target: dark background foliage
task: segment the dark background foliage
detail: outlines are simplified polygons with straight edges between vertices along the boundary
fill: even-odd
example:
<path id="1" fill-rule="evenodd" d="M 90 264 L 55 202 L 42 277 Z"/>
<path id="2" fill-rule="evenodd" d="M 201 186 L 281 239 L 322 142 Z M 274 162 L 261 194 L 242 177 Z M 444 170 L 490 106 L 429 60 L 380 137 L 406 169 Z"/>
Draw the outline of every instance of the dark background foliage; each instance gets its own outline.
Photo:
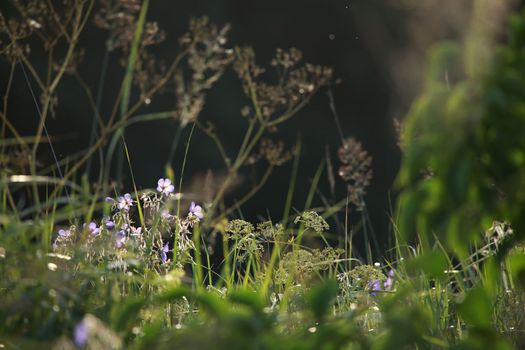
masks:
<path id="1" fill-rule="evenodd" d="M 446 1 L 434 6 L 430 1 L 330 0 L 247 1 L 243 0 L 201 0 L 196 1 L 155 1 L 150 4 L 148 20 L 157 21 L 166 34 L 165 42 L 153 49 L 158 58 L 172 57 L 176 54 L 177 38 L 186 31 L 190 17 L 205 15 L 219 25 L 231 22 L 232 28 L 229 35 L 231 45 L 250 45 L 255 49 L 258 63 L 263 66 L 271 60 L 277 48 L 295 47 L 303 51 L 305 61 L 333 67 L 335 76 L 341 80 L 332 90 L 344 137 L 354 136 L 373 157 L 373 180 L 366 199 L 368 211 L 382 249 L 386 247 L 389 218 L 394 194 L 389 190 L 399 168 L 400 152 L 393 122 L 394 118 L 402 119 L 419 87 L 424 51 L 435 40 L 460 37 L 471 1 Z M 337 171 L 336 151 L 341 142 L 326 90 L 322 90 L 310 104 L 276 134 L 291 148 L 299 136 L 303 144 L 294 206 L 301 211 L 312 176 L 327 151 Z M 126 136 L 136 180 L 139 188 L 151 187 L 164 172 L 164 167 L 176 128 L 177 121 L 165 120 L 133 126 L 127 129 Z M 55 116 L 46 123 L 50 134 L 65 136 L 54 144 L 61 158 L 88 146 L 92 115 L 81 90 L 72 77 L 66 77 L 58 91 L 59 105 Z M 238 111 L 247 103 L 235 74 L 230 68 L 214 89 L 210 91 L 200 120 L 213 122 L 225 143 L 226 153 L 239 147 L 246 123 Z M 248 220 L 267 213 L 274 218 L 280 218 L 283 209 L 291 171 L 291 162 L 276 170 L 261 192 L 243 207 L 243 214 Z M 15 75 L 10 115 L 19 131 L 27 136 L 35 133 L 38 116 L 27 85 L 19 68 Z M 86 51 L 80 72 L 94 92 L 98 83 L 107 33 L 90 24 L 79 44 Z M 197 130 L 192 140 L 185 176 L 187 185 L 193 176 L 222 166 L 212 142 Z M 107 116 L 110 112 L 124 73 L 116 53 L 110 56 L 109 74 L 103 93 L 102 114 Z M 165 110 L 174 107 L 173 95 L 166 94 L 155 98 L 145 112 Z M 45 71 L 43 51 L 33 50 L 31 58 L 37 68 Z M 332 196 L 325 173 L 318 188 L 327 198 Z M 242 189 L 250 188 L 254 173 L 261 170 L 255 166 L 252 173 L 245 173 Z M 335 199 L 344 199 L 346 189 L 338 178 Z M 179 146 L 178 156 L 172 165 L 176 172 L 180 170 L 183 148 Z M 43 164 L 50 160 L 48 147 L 41 147 Z M 5 78 L 7 70 L 6 62 L 2 62 L 0 71 Z M 182 139 L 187 140 L 188 127 Z M 235 192 L 230 199 L 235 200 Z"/>

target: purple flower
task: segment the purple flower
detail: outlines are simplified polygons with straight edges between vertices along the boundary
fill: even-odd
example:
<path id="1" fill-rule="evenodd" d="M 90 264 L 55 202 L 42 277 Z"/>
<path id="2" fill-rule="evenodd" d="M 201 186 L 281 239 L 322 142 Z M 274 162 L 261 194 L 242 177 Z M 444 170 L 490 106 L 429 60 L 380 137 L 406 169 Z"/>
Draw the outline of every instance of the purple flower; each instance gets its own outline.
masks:
<path id="1" fill-rule="evenodd" d="M 371 293 L 370 294 L 374 296 L 378 294 L 375 292 L 377 292 L 382 290 L 381 285 L 381 280 L 377 279 L 373 279 L 368 283 L 368 287 Z"/>
<path id="2" fill-rule="evenodd" d="M 142 233 L 142 227 L 139 227 L 137 228 L 133 226 L 130 226 L 131 231 L 131 235 L 138 236 L 140 236 Z"/>
<path id="3" fill-rule="evenodd" d="M 392 277 L 388 277 L 384 283 L 383 285 L 385 290 L 390 291 L 392 289 L 393 283 L 393 279 Z"/>
<path id="4" fill-rule="evenodd" d="M 120 249 L 121 248 L 123 247 L 126 239 L 125 232 L 122 230 L 116 233 L 115 242 L 116 247 Z"/>
<path id="5" fill-rule="evenodd" d="M 123 196 L 118 197 L 118 209 L 122 210 L 129 211 L 130 207 L 132 206 L 134 202 L 130 194 L 128 193 L 127 193 Z"/>
<path id="6" fill-rule="evenodd" d="M 171 220 L 173 217 L 174 216 L 170 214 L 168 210 L 163 210 L 161 213 L 161 215 L 162 219 L 167 220 Z"/>
<path id="7" fill-rule="evenodd" d="M 168 195 L 174 191 L 174 187 L 169 179 L 160 178 L 158 181 L 157 191 L 164 195 Z"/>
<path id="8" fill-rule="evenodd" d="M 388 277 L 387 278 L 383 285 L 384 289 L 388 291 L 392 290 L 394 279 L 394 277 L 395 273 L 393 269 L 390 269 L 387 274 Z"/>
<path id="9" fill-rule="evenodd" d="M 203 218 L 202 207 L 198 205 L 197 205 L 193 202 L 192 201 L 189 209 L 188 218 L 189 224 L 192 228 L 195 223 L 201 221 L 199 220 Z"/>
<path id="10" fill-rule="evenodd" d="M 163 247 L 160 252 L 161 258 L 162 261 L 165 262 L 167 261 L 167 254 L 169 251 L 169 243 L 166 243 Z"/>
<path id="11" fill-rule="evenodd" d="M 84 229 L 87 225 L 89 231 L 92 236 L 98 236 L 96 235 L 100 234 L 100 227 L 97 227 L 96 223 L 94 222 L 90 222 L 89 225 L 85 224 L 84 225 Z"/>
<path id="12" fill-rule="evenodd" d="M 110 197 L 106 197 L 105 200 L 105 202 L 109 203 L 113 203 L 115 201 L 114 199 Z"/>
<path id="13" fill-rule="evenodd" d="M 197 218 L 197 222 L 201 219 L 203 218 L 202 207 L 198 205 L 197 205 L 193 202 L 192 201 L 189 210 L 188 216 Z"/>
<path id="14" fill-rule="evenodd" d="M 58 232 L 58 236 L 59 234 L 60 238 L 64 238 L 65 239 L 70 237 L 71 235 L 71 231 L 69 230 L 60 229 Z"/>
<path id="15" fill-rule="evenodd" d="M 104 226 L 109 230 L 111 230 L 115 228 L 115 224 L 110 217 L 105 217 L 103 220 Z"/>
<path id="16" fill-rule="evenodd" d="M 88 339 L 89 331 L 84 321 L 82 320 L 75 326 L 74 331 L 74 341 L 77 347 L 82 348 L 87 344 Z"/>

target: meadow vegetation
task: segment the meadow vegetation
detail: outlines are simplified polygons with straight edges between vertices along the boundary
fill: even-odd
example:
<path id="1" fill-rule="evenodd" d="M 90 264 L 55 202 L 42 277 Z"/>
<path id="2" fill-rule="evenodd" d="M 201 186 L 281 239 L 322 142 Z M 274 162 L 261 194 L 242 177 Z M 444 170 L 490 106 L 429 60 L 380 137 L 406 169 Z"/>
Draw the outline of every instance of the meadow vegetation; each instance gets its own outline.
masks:
<path id="1" fill-rule="evenodd" d="M 218 27 L 205 17 L 190 19 L 187 33 L 179 38 L 173 58 L 156 58 L 152 47 L 164 44 L 165 34 L 156 22 L 148 22 L 149 0 L 99 0 L 30 1 L 12 0 L 9 16 L 0 12 L 0 56 L 8 70 L 2 84 L 3 98 L 0 113 L 0 346 L 9 349 L 43 348 L 64 349 L 180 348 L 185 349 L 515 349 L 525 348 L 525 246 L 521 244 L 525 230 L 525 14 L 516 12 L 504 20 L 506 30 L 497 43 L 475 24 L 464 42 L 441 42 L 429 52 L 428 70 L 423 90 L 398 130 L 404 160 L 394 190 L 399 197 L 392 214 L 392 248 L 379 256 L 373 255 L 375 237 L 366 213 L 366 191 L 373 179 L 372 158 L 356 138 L 341 139 L 336 173 L 327 175 L 330 182 L 343 181 L 347 191 L 322 207 L 311 206 L 321 177 L 333 170 L 320 167 L 309 188 L 295 188 L 301 143 L 289 150 L 276 137 L 278 127 L 300 113 L 317 92 L 336 83 L 337 73 L 326 67 L 305 63 L 299 49 L 278 50 L 268 66 L 260 66 L 251 47 L 228 47 L 228 25 Z M 60 159 L 45 125 L 59 104 L 58 88 L 65 76 L 71 76 L 84 90 L 93 115 L 90 144 L 83 152 Z M 140 186 L 133 180 L 133 161 L 126 144 L 126 127 L 162 119 L 174 120 L 177 129 L 163 173 L 157 182 Z M 107 30 L 106 52 L 120 57 L 123 79 L 110 112 L 102 110 L 99 90 L 92 90 L 77 72 L 83 60 L 79 39 L 88 25 Z M 209 92 L 227 69 L 234 69 L 247 102 L 239 113 L 239 120 L 246 128 L 237 151 L 226 150 L 214 125 L 198 120 Z M 198 201 L 184 191 L 185 171 L 193 132 L 204 132 L 213 142 L 224 166 L 224 176 L 216 179 L 206 198 Z M 242 206 L 262 188 L 275 168 L 292 161 L 290 184 L 283 216 L 250 223 L 242 218 Z M 14 77 L 22 77 L 35 102 L 35 135 L 23 135 L 14 126 L 10 107 Z M 256 163 L 266 164 L 253 187 L 232 204 L 227 195 L 243 171 Z M 158 94 L 171 94 L 176 102 L 174 109 L 150 114 L 145 111 Z M 309 193 L 299 213 L 292 211 L 295 190 Z M 31 59 L 33 50 L 42 50 L 49 57 L 44 70 Z M 364 237 L 367 247 L 360 252 L 352 241 L 358 234 Z M 349 222 L 349 212 L 360 214 L 360 222 Z M 129 188 L 124 187 L 123 174 L 132 177 Z M 181 159 L 176 158 L 178 148 L 185 150 Z M 108 66 L 105 60 L 101 68 L 103 77 Z"/>

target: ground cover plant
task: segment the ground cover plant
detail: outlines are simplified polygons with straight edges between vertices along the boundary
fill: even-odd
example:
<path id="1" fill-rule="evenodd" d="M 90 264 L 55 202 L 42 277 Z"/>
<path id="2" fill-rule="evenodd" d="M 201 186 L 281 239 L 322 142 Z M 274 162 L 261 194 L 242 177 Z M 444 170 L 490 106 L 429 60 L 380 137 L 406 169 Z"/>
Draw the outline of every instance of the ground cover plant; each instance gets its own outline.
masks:
<path id="1" fill-rule="evenodd" d="M 399 129 L 404 158 L 395 190 L 400 196 L 392 214 L 393 246 L 381 255 L 374 255 L 375 237 L 366 213 L 366 191 L 372 180 L 372 158 L 358 139 L 343 136 L 337 155 L 340 164 L 319 168 L 309 189 L 295 189 L 301 142 L 289 150 L 275 137 L 279 126 L 295 116 L 319 91 L 336 83 L 336 76 L 330 68 L 306 63 L 298 49 L 279 49 L 267 67 L 260 66 L 251 47 L 228 47 L 228 26 L 217 26 L 206 17 L 190 19 L 188 30 L 175 45 L 174 56 L 168 64 L 155 57 L 154 46 L 163 44 L 165 35 L 157 23 L 148 21 L 149 0 L 13 1 L 10 10 L 0 13 L 0 55 L 9 70 L 4 84 L 1 118 L 0 221 L 0 347 L 12 349 L 39 348 L 70 349 L 173 348 L 264 349 L 508 349 L 525 347 L 525 249 L 523 242 L 525 204 L 525 12 L 517 11 L 503 20 L 504 35 L 482 25 L 488 10 L 484 1 L 475 1 L 473 27 L 464 42 L 442 42 L 430 51 L 425 86 Z M 83 88 L 93 116 L 90 143 L 83 152 L 59 158 L 45 126 L 60 103 L 58 88 L 67 75 Z M 126 143 L 126 127 L 161 119 L 175 119 L 177 127 L 164 172 L 155 183 L 139 185 L 133 179 L 134 164 Z M 100 95 L 87 86 L 79 74 L 82 52 L 77 44 L 86 27 L 94 26 L 107 31 L 106 51 L 119 54 L 123 80 L 110 110 L 102 109 Z M 247 102 L 238 119 L 246 128 L 238 150 L 226 149 L 215 127 L 198 119 L 210 91 L 228 68 L 234 70 Z M 185 173 L 193 132 L 204 132 L 215 146 L 225 169 L 206 198 L 198 200 L 184 191 Z M 289 161 L 293 163 L 284 215 L 251 222 L 242 217 L 242 207 L 268 180 L 275 168 Z M 20 76 L 33 96 L 38 117 L 34 136 L 21 134 L 13 125 L 10 109 L 13 79 Z M 311 205 L 324 171 L 332 182 L 341 181 L 347 189 L 335 201 L 325 200 L 323 208 Z M 265 165 L 251 188 L 232 204 L 227 195 L 242 173 L 256 162 Z M 160 93 L 173 95 L 175 107 L 164 112 L 147 113 L 147 108 Z M 299 190 L 309 193 L 302 209 L 293 211 L 293 193 Z M 34 50 L 42 50 L 49 59 L 44 65 L 31 61 Z M 356 235 L 363 235 L 367 247 L 358 250 L 353 242 Z M 360 223 L 348 223 L 350 211 L 360 215 Z M 337 180 L 329 174 L 336 167 Z"/>

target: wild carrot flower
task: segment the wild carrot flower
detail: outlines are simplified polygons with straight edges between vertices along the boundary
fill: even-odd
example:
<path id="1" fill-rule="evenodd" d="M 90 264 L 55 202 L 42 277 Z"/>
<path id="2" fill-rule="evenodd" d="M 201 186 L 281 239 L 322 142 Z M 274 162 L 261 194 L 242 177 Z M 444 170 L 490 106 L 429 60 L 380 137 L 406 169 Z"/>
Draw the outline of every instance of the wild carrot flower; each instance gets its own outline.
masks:
<path id="1" fill-rule="evenodd" d="M 166 243 L 163 247 L 160 252 L 161 258 L 162 261 L 165 262 L 167 261 L 167 254 L 169 251 L 169 243 Z"/>
<path id="2" fill-rule="evenodd" d="M 134 202 L 130 194 L 128 193 L 127 193 L 123 196 L 118 197 L 118 209 L 122 210 L 129 211 L 130 207 L 132 206 Z"/>
<path id="3" fill-rule="evenodd" d="M 174 191 L 174 187 L 169 179 L 160 178 L 158 181 L 157 191 L 164 195 L 168 195 L 172 193 Z"/>

